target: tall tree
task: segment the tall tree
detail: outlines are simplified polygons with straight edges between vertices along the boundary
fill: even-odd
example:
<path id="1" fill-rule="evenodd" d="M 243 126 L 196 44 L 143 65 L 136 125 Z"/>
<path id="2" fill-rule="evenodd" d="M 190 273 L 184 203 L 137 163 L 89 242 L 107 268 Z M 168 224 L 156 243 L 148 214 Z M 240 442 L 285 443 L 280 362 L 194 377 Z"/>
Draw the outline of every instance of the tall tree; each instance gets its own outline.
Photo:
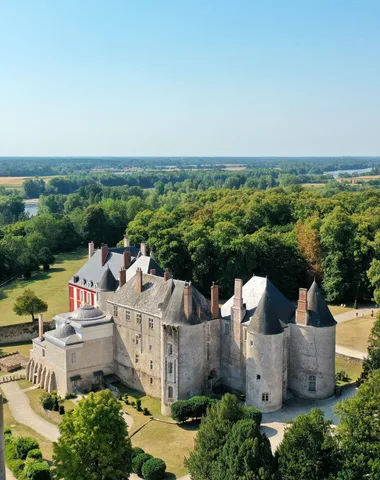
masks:
<path id="1" fill-rule="evenodd" d="M 58 479 L 73 480 L 119 480 L 128 478 L 131 472 L 132 452 L 131 442 L 128 435 L 127 427 L 122 415 L 121 404 L 112 394 L 110 390 L 105 390 L 95 394 L 91 392 L 87 398 L 81 400 L 75 410 L 66 413 L 59 427 L 60 437 L 54 445 L 54 460 L 56 467 L 56 474 Z"/>
<path id="2" fill-rule="evenodd" d="M 299 415 L 293 423 L 286 429 L 283 440 L 276 452 L 276 457 L 278 464 L 279 475 L 282 480 L 298 480 L 302 479 L 315 480 L 323 480 L 336 473 L 339 467 L 337 443 L 331 433 L 331 420 L 325 420 L 323 412 L 319 409 L 312 409 L 310 413 Z"/>
<path id="3" fill-rule="evenodd" d="M 35 317 L 35 314 L 42 313 L 47 311 L 48 307 L 47 303 L 37 297 L 33 291 L 29 289 L 25 289 L 21 295 L 17 297 L 15 303 L 13 307 L 13 311 L 18 315 L 22 316 L 31 315 L 33 321 Z"/>
<path id="4" fill-rule="evenodd" d="M 361 381 L 367 378 L 371 372 L 375 371 L 380 369 L 380 314 L 378 314 L 370 333 L 368 347 L 368 353 L 367 357 L 363 360 L 363 369 L 361 377 Z"/>

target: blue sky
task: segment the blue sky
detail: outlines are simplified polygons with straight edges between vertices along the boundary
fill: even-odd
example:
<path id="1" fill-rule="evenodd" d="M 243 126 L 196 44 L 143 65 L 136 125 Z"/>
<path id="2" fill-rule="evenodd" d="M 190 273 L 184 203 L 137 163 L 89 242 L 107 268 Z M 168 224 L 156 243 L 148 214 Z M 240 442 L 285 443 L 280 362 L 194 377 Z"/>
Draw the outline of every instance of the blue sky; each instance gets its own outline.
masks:
<path id="1" fill-rule="evenodd" d="M 190 0 L 73 0 L 0 0 L 0 155 L 179 155 L 267 156 L 340 155 L 380 155 L 380 2 L 376 0 L 261 0 Z"/>

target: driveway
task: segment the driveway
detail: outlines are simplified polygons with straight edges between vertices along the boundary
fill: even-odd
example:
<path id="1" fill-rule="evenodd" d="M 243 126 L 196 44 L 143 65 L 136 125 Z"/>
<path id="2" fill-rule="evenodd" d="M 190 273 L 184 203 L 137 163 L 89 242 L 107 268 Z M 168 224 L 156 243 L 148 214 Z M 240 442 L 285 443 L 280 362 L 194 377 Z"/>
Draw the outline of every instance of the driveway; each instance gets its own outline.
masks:
<path id="1" fill-rule="evenodd" d="M 261 430 L 266 433 L 271 443 L 272 449 L 274 451 L 282 441 L 287 420 L 294 420 L 298 415 L 309 412 L 313 408 L 319 408 L 325 412 L 325 419 L 332 419 L 334 425 L 337 425 L 338 419 L 333 412 L 333 407 L 339 402 L 355 394 L 357 389 L 354 385 L 353 387 L 346 389 L 339 398 L 333 396 L 328 399 L 316 401 L 304 400 L 294 398 L 286 402 L 281 410 L 273 413 L 263 415 Z"/>

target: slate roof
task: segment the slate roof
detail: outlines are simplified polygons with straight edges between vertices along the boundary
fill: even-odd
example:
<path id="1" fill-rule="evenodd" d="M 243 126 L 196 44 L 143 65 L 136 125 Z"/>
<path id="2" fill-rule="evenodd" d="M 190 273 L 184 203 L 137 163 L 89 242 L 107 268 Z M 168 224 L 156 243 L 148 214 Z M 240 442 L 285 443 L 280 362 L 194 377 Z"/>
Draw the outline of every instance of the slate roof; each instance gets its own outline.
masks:
<path id="1" fill-rule="evenodd" d="M 243 301 L 245 304 L 247 312 L 242 322 L 247 322 L 253 316 L 265 291 L 270 298 L 275 312 L 280 321 L 286 324 L 295 322 L 295 312 L 296 308 L 293 303 L 286 298 L 273 284 L 270 280 L 264 277 L 254 276 L 242 287 Z M 233 304 L 233 296 L 221 307 L 221 316 L 225 318 L 230 317 L 231 313 L 231 308 Z"/>
<path id="2" fill-rule="evenodd" d="M 45 340 L 60 346 L 63 344 L 64 346 L 69 345 L 78 344 L 83 342 L 80 336 L 76 332 L 74 328 L 69 324 L 61 324 L 57 329 L 49 331 L 45 333 Z"/>
<path id="3" fill-rule="evenodd" d="M 282 333 L 283 329 L 269 294 L 267 290 L 265 290 L 262 296 L 253 316 L 250 321 L 248 328 L 248 331 L 252 333 L 257 333 L 265 335 L 274 335 Z"/>
<path id="4" fill-rule="evenodd" d="M 153 315 L 162 318 L 165 324 L 176 326 L 185 325 L 195 325 L 211 319 L 211 310 L 210 303 L 196 288 L 192 287 L 192 315 L 187 319 L 184 312 L 184 295 L 185 281 L 169 279 L 165 281 L 163 278 L 153 275 L 147 274 L 143 274 L 143 287 L 141 293 L 137 292 L 136 285 L 136 275 L 129 279 L 124 286 L 119 289 L 108 301 L 111 304 L 115 304 Z"/>
<path id="5" fill-rule="evenodd" d="M 317 327 L 328 327 L 333 326 L 337 323 L 331 313 L 325 301 L 315 280 L 314 281 L 307 293 L 308 314 L 307 325 Z"/>
<path id="6" fill-rule="evenodd" d="M 163 271 L 154 260 L 147 256 L 143 256 L 137 247 L 131 245 L 130 247 L 114 248 L 109 248 L 107 257 L 103 266 L 101 264 L 101 249 L 96 250 L 92 257 L 88 259 L 82 267 L 73 277 L 70 283 L 81 286 L 93 291 L 115 291 L 118 286 L 120 269 L 122 268 L 124 263 L 123 252 L 128 249 L 131 253 L 131 265 L 127 272 L 132 268 L 131 272 L 135 272 L 137 265 L 141 267 L 143 272 L 147 273 L 152 269 L 156 269 L 156 275 L 163 276 Z"/>

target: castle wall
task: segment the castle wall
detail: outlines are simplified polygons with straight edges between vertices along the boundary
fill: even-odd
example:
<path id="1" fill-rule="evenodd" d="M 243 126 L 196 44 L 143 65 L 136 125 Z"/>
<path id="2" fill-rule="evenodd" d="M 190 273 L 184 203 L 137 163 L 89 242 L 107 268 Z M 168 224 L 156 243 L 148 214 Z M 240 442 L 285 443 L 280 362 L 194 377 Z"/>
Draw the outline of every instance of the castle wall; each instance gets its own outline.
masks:
<path id="1" fill-rule="evenodd" d="M 246 327 L 239 324 L 227 318 L 221 319 L 220 334 L 220 347 L 221 369 L 221 383 L 233 392 L 237 392 L 244 393 L 246 389 L 246 380 L 245 343 Z"/>
<path id="2" fill-rule="evenodd" d="M 288 376 L 289 388 L 293 394 L 301 398 L 316 399 L 322 399 L 327 398 L 333 395 L 335 390 L 335 326 L 318 328 L 304 325 L 290 324 L 291 331 L 289 355 L 289 372 Z M 314 376 L 316 385 L 315 391 L 313 391 Z"/>
<path id="3" fill-rule="evenodd" d="M 0 326 L 0 345 L 4 345 L 8 343 L 16 343 L 20 342 L 29 341 L 37 337 L 38 335 L 38 320 L 33 322 L 29 322 L 14 324 L 10 325 Z M 44 322 L 44 332 L 54 328 L 55 323 L 56 322 L 53 321 L 49 322 Z"/>
<path id="4" fill-rule="evenodd" d="M 273 335 L 265 335 L 248 333 L 247 357 L 246 370 L 246 403 L 259 409 L 263 412 L 272 412 L 282 408 L 283 396 L 283 385 L 284 337 L 284 333 Z"/>

